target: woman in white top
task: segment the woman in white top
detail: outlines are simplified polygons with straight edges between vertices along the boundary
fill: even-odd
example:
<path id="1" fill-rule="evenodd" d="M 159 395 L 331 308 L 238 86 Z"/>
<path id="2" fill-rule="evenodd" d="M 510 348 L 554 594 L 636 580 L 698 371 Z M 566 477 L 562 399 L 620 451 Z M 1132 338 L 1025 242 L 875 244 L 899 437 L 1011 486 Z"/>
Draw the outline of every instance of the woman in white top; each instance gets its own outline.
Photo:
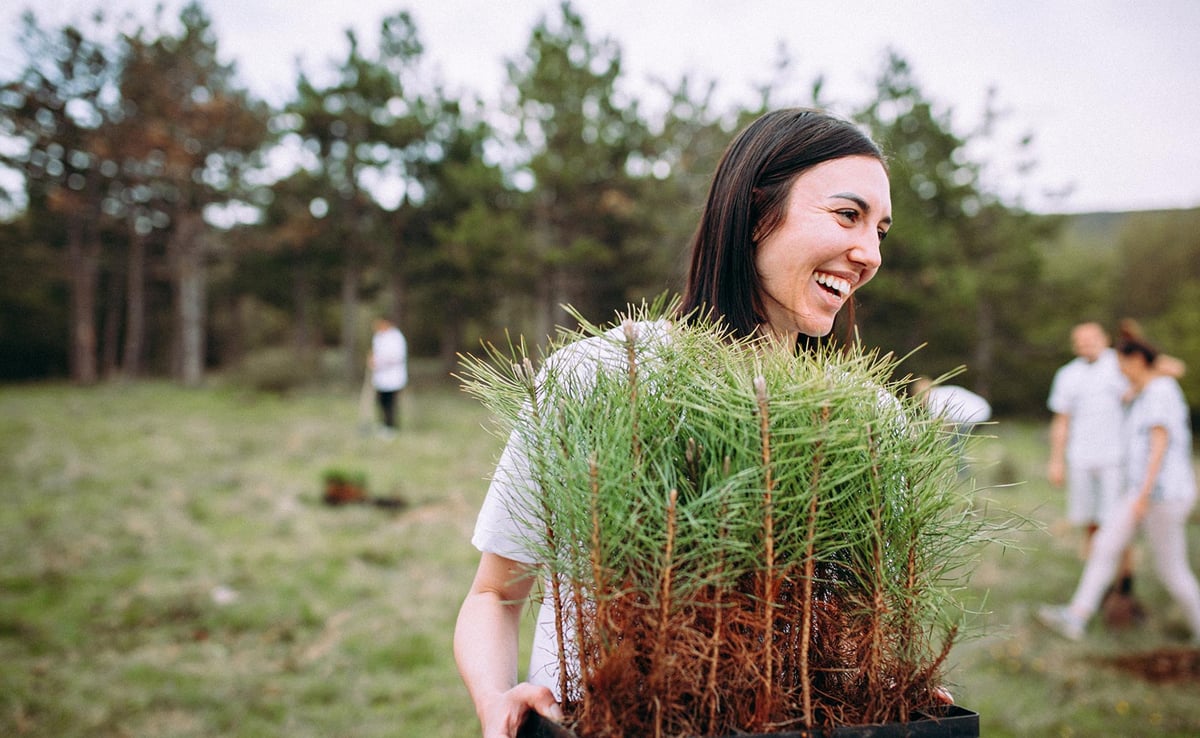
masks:
<path id="1" fill-rule="evenodd" d="M 1067 607 L 1041 607 L 1038 618 L 1062 635 L 1074 640 L 1082 638 L 1088 621 L 1098 608 L 1106 588 L 1112 583 L 1121 555 L 1140 527 L 1152 556 L 1158 578 L 1183 610 L 1191 629 L 1193 641 L 1200 645 L 1200 586 L 1187 561 L 1186 522 L 1198 494 L 1192 464 L 1192 444 L 1188 406 L 1176 380 L 1154 367 L 1159 352 L 1140 336 L 1124 332 L 1116 348 L 1121 371 L 1130 381 L 1132 395 L 1123 424 L 1125 494 L 1093 539 L 1091 551 L 1076 592 Z"/>
<path id="2" fill-rule="evenodd" d="M 720 318 L 734 336 L 767 335 L 790 347 L 830 333 L 835 317 L 854 292 L 874 276 L 881 263 L 880 245 L 892 221 L 888 174 L 879 147 L 854 124 L 819 111 L 792 108 L 763 115 L 733 140 L 717 169 L 692 247 L 691 266 L 681 314 Z M 531 485 L 519 446 L 509 443 L 494 476 L 472 540 L 482 553 L 477 573 L 461 608 L 454 640 L 456 660 L 479 717 L 484 738 L 513 738 L 528 709 L 560 721 L 562 717 L 546 665 L 556 657 L 536 634 L 529 681 L 518 680 L 518 635 L 521 613 L 534 581 L 527 571 L 537 563 L 520 545 L 511 517 L 497 500 Z M 604 357 L 588 347 L 570 346 L 551 360 L 588 370 Z"/>
<path id="3" fill-rule="evenodd" d="M 407 384 L 407 344 L 404 336 L 391 320 L 385 317 L 375 319 L 371 353 L 367 359 L 382 416 L 385 431 L 394 432 L 398 426 L 396 412 L 397 397 Z"/>

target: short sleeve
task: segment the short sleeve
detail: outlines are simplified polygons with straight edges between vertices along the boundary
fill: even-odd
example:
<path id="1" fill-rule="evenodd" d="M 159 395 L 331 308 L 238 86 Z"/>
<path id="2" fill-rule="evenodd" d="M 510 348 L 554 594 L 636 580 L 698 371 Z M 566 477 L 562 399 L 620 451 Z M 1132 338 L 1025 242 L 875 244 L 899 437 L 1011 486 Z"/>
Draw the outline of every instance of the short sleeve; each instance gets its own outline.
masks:
<path id="1" fill-rule="evenodd" d="M 1175 424 L 1176 406 L 1166 383 L 1156 382 L 1147 386 L 1141 409 L 1141 418 L 1146 429 L 1161 426 L 1171 432 L 1175 432 Z"/>
<path id="2" fill-rule="evenodd" d="M 536 503 L 537 486 L 532 477 L 529 461 L 521 439 L 515 431 L 510 436 L 495 469 L 488 491 L 477 518 L 471 542 L 481 552 L 492 553 L 527 564 L 537 563 L 528 541 L 534 540 L 530 521 L 536 519 L 532 506 Z"/>
<path id="3" fill-rule="evenodd" d="M 1050 411 L 1057 414 L 1070 414 L 1073 409 L 1073 393 L 1070 380 L 1070 364 L 1061 368 L 1055 373 L 1051 386 L 1047 402 L 1047 406 Z"/>

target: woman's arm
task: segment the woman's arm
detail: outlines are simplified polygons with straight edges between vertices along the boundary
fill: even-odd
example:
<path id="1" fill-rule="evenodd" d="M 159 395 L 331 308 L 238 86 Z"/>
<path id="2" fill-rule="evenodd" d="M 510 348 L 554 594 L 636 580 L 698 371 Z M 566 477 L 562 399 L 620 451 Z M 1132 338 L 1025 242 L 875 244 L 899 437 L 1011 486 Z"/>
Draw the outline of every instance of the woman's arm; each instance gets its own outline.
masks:
<path id="1" fill-rule="evenodd" d="M 531 708 L 550 719 L 562 721 L 561 711 L 549 689 L 517 681 L 517 670 L 520 616 L 532 587 L 532 580 L 527 565 L 486 551 L 481 557 L 475 578 L 460 610 L 454 636 L 454 653 L 459 670 L 473 701 L 481 724 L 483 738 L 513 738 L 526 712 Z"/>
<path id="2" fill-rule="evenodd" d="M 1167 429 L 1163 426 L 1157 425 L 1150 428 L 1149 457 L 1147 463 L 1145 476 L 1140 487 L 1136 513 L 1139 520 L 1144 515 L 1161 468 L 1163 459 L 1168 446 L 1169 436 Z"/>

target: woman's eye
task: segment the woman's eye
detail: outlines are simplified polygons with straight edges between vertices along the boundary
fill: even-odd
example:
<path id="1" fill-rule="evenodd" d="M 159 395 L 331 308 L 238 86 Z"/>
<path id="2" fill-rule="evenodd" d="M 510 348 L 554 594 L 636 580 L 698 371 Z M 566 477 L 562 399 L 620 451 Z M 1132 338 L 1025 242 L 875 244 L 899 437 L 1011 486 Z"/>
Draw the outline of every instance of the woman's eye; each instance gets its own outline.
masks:
<path id="1" fill-rule="evenodd" d="M 857 221 L 859 215 L 858 211 L 851 209 L 838 210 L 838 215 L 843 218 L 852 223 Z"/>
<path id="2" fill-rule="evenodd" d="M 880 229 L 878 232 L 879 242 L 882 243 L 888 235 L 888 231 Z"/>

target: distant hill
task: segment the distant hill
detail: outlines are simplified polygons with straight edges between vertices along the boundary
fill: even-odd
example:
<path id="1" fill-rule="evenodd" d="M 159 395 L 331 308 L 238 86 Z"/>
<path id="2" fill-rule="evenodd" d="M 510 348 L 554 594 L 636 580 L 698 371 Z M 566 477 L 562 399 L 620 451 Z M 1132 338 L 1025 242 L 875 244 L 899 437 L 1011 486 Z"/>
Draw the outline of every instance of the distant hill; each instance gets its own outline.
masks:
<path id="1" fill-rule="evenodd" d="M 1185 209 L 1142 210 L 1136 211 L 1075 213 L 1056 216 L 1065 219 L 1060 238 L 1060 244 L 1065 249 L 1081 248 L 1096 253 L 1110 254 L 1116 247 L 1119 239 L 1127 224 L 1134 218 L 1161 216 L 1170 216 L 1192 211 L 1200 212 L 1200 208 Z"/>
<path id="2" fill-rule="evenodd" d="M 1097 212 L 1066 215 L 1061 237 L 1065 243 L 1075 243 L 1088 244 L 1089 248 L 1108 251 L 1116 247 L 1119 235 L 1131 214 L 1130 212 Z"/>

